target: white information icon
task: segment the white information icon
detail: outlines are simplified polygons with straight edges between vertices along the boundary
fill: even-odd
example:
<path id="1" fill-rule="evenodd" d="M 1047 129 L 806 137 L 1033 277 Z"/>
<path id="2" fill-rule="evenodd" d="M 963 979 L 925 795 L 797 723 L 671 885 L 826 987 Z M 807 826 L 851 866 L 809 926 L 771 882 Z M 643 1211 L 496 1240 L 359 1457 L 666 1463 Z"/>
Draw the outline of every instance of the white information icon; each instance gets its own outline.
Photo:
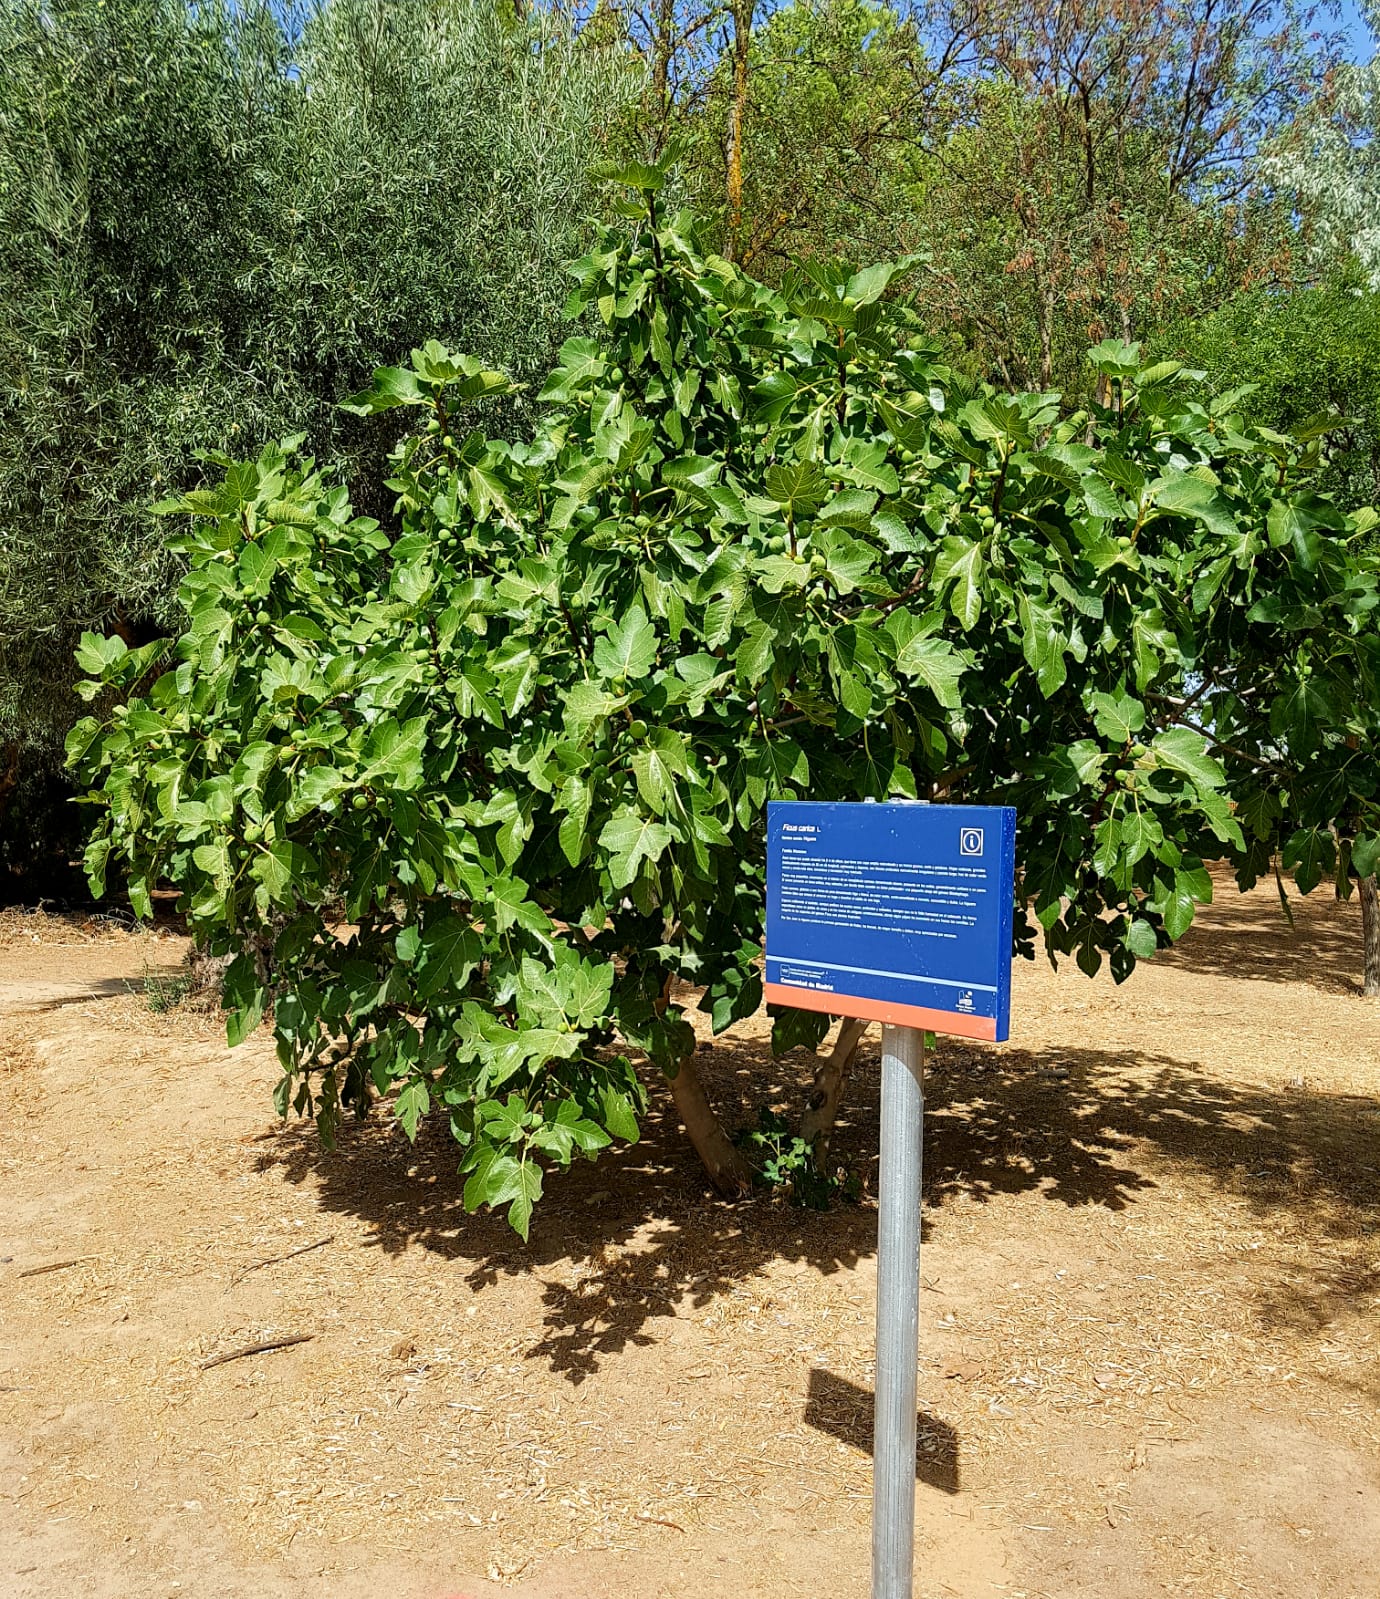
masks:
<path id="1" fill-rule="evenodd" d="M 984 846 L 984 830 L 976 827 L 966 827 L 960 830 L 960 855 L 972 857 L 982 855 Z"/>

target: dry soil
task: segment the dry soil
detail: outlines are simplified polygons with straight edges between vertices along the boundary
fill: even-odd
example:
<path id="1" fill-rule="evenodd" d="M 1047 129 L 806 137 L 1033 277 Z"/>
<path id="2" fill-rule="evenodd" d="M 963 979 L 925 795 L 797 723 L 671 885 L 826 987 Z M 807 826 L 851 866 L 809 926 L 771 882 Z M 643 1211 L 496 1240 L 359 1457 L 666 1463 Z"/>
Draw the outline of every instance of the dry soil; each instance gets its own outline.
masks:
<path id="1" fill-rule="evenodd" d="M 386 1118 L 348 1130 L 334 1154 L 270 1111 L 276 1068 L 266 1036 L 229 1052 L 214 1018 L 147 1008 L 184 952 L 179 940 L 78 920 L 11 913 L 0 919 L 0 1594 L 6 1599 L 427 1599 L 504 1594 L 550 1599 L 716 1595 L 863 1599 L 868 1590 L 877 1087 L 875 1036 L 866 1045 L 835 1152 L 864 1177 L 863 1202 L 818 1216 L 765 1196 L 732 1207 L 711 1198 L 660 1092 L 639 1144 L 551 1182 L 526 1248 L 496 1218 L 465 1217 L 445 1129 L 426 1127 L 414 1148 Z M 1009 1046 L 940 1045 L 928 1075 L 917 1571 L 920 1599 L 1380 1597 L 1380 1146 L 1380 1003 L 1358 997 L 1359 913 L 1315 895 L 1286 926 L 1271 891 L 1240 897 L 1226 884 L 1179 950 L 1141 969 L 1124 988 L 1020 965 Z M 806 1062 L 773 1062 L 756 1022 L 706 1049 L 706 1074 L 728 1121 L 747 1122 L 763 1104 L 799 1108 Z M 296 1335 L 309 1341 L 208 1367 L 210 1357 Z"/>

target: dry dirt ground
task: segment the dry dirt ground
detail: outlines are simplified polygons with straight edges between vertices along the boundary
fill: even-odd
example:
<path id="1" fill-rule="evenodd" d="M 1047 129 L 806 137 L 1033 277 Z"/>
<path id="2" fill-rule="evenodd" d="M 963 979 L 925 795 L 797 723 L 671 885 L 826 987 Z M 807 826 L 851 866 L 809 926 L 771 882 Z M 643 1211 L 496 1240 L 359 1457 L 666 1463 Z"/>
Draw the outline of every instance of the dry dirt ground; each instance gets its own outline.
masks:
<path id="1" fill-rule="evenodd" d="M 869 1200 L 819 1216 L 764 1197 L 733 1207 L 711 1200 L 660 1094 L 641 1144 L 552 1183 L 527 1249 L 497 1219 L 464 1216 L 447 1138 L 428 1128 L 415 1148 L 383 1120 L 349 1132 L 335 1154 L 270 1112 L 274 1062 L 266 1039 L 229 1053 L 209 1018 L 152 1014 L 136 989 L 181 957 L 178 940 L 13 913 L 0 919 L 0 1594 L 5 1599 L 343 1599 L 510 1595 L 549 1599 L 716 1595 L 863 1599 L 868 1588 L 875 1213 Z M 1271 895 L 1223 891 L 1183 946 L 1118 989 L 1020 964 L 1010 1046 L 941 1045 L 929 1075 L 916 1586 L 921 1599 L 1380 1596 L 1380 1004 L 1357 997 L 1358 911 L 1314 896 L 1289 931 Z M 772 1062 L 757 1024 L 738 1027 L 704 1056 L 712 1086 L 730 1120 L 801 1100 L 802 1065 Z M 877 1072 L 872 1038 L 836 1148 L 875 1187 Z M 208 1357 L 295 1333 L 311 1341 L 203 1369 Z"/>

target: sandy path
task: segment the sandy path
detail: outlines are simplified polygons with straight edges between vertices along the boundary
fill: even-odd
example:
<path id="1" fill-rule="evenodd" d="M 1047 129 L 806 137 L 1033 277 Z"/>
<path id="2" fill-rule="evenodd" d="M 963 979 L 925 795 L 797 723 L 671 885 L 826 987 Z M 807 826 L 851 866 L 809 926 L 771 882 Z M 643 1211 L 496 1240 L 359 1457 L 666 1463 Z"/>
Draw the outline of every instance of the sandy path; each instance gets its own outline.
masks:
<path id="1" fill-rule="evenodd" d="M 276 1066 L 266 1040 L 232 1053 L 196 1018 L 152 1016 L 126 985 L 178 958 L 176 943 L 135 937 L 53 944 L 53 926 L 0 945 L 0 1594 L 260 1599 L 518 1593 L 540 1599 L 716 1593 L 860 1597 L 867 1593 L 873 1215 L 869 1205 L 818 1216 L 761 1199 L 737 1208 L 712 1203 L 662 1111 L 637 1147 L 552 1184 L 528 1252 L 494 1220 L 462 1216 L 448 1139 L 429 1128 L 414 1149 L 383 1121 L 348 1133 L 334 1156 L 269 1111 Z M 1380 1511 L 1376 1310 L 1380 1303 L 1380 1012 L 1354 997 L 1355 906 L 1309 905 L 1291 934 L 1264 894 L 1222 900 L 1183 948 L 1121 989 L 1021 966 L 1010 1047 L 942 1046 L 929 1085 L 918 1594 L 1133 1599 L 1152 1593 L 1376 1599 Z M 766 1056 L 760 1025 L 744 1025 L 706 1056 L 722 1104 L 791 1103 L 802 1076 Z M 865 1059 L 837 1152 L 866 1175 L 875 1161 L 876 1059 Z M 313 1335 L 295 1348 L 202 1371 L 208 1354 L 290 1331 Z M 330 1237 L 330 1243 L 241 1277 L 247 1265 Z"/>

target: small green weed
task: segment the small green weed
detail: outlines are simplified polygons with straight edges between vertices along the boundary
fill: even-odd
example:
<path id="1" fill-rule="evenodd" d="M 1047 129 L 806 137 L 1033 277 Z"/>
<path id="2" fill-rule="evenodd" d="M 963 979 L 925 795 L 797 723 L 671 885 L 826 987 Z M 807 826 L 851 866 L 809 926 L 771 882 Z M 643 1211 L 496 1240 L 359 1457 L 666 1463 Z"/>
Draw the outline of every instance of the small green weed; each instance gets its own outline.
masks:
<path id="1" fill-rule="evenodd" d="M 156 1014 L 165 1014 L 178 1009 L 186 1004 L 193 991 L 194 979 L 190 971 L 180 970 L 170 974 L 154 970 L 146 964 L 143 973 L 142 990 L 149 1009 Z"/>
<path id="2" fill-rule="evenodd" d="M 765 1186 L 788 1190 L 793 1204 L 824 1212 L 837 1198 L 856 1203 L 861 1191 L 859 1177 L 842 1166 L 822 1170 L 817 1163 L 810 1143 L 795 1133 L 784 1118 L 766 1107 L 761 1107 L 756 1127 L 743 1128 L 735 1140 L 754 1160 L 759 1181 Z"/>

